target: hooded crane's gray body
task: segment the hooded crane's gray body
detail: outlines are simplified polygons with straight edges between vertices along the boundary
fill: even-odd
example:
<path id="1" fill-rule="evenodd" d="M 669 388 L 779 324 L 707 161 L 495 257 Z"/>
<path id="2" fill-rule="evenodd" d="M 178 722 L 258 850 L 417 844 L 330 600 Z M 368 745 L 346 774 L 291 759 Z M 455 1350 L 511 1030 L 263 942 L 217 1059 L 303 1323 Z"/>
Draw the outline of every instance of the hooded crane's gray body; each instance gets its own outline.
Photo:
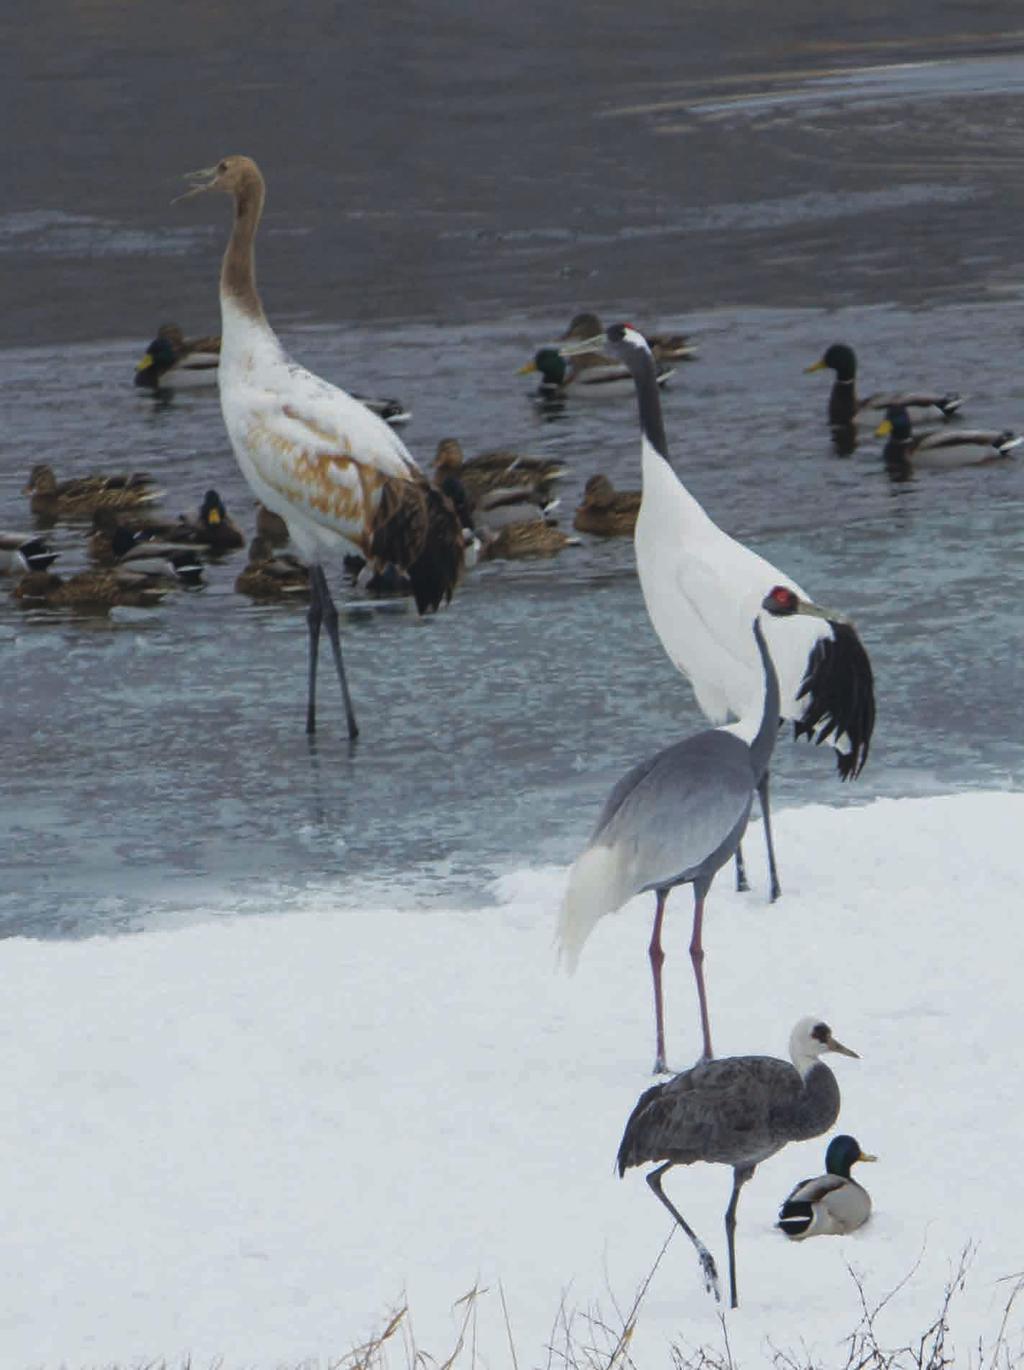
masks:
<path id="1" fill-rule="evenodd" d="M 746 827 L 755 791 L 767 770 L 778 729 L 780 688 L 760 624 L 755 618 L 752 628 L 763 669 L 763 696 L 756 732 L 749 743 L 736 733 L 742 728 L 754 733 L 755 724 L 748 717 L 733 729 L 710 729 L 668 747 L 631 769 L 612 789 L 589 844 L 572 868 L 561 912 L 558 940 L 569 964 L 574 967 L 586 937 L 602 915 L 616 910 L 637 893 L 656 891 L 657 905 L 650 949 L 656 1016 L 656 1072 L 666 1070 L 661 979 L 661 927 L 668 891 L 682 883 L 694 884 L 694 923 L 690 951 L 697 986 L 704 1056 L 713 1055 L 703 973 L 702 921 L 704 899 L 718 870 L 736 853 Z M 782 586 L 764 599 L 764 611 L 777 615 L 815 611 Z"/>
<path id="2" fill-rule="evenodd" d="M 695 1244 L 708 1288 L 719 1296 L 714 1258 L 664 1194 L 660 1179 L 671 1166 L 706 1162 L 730 1165 L 734 1172 L 734 1184 L 725 1219 L 730 1268 L 731 1304 L 737 1306 L 734 1241 L 735 1213 L 740 1189 L 760 1162 L 772 1156 L 790 1142 L 815 1137 L 828 1130 L 839 1116 L 840 1088 L 831 1071 L 817 1059 L 822 1051 L 856 1054 L 835 1041 L 827 1025 L 814 1018 L 801 1019 L 789 1038 L 792 1064 L 773 1057 L 742 1056 L 704 1062 L 664 1083 L 649 1088 L 640 1098 L 629 1117 L 616 1158 L 620 1177 L 628 1168 L 654 1161 L 659 1167 L 647 1177 L 648 1184 Z"/>

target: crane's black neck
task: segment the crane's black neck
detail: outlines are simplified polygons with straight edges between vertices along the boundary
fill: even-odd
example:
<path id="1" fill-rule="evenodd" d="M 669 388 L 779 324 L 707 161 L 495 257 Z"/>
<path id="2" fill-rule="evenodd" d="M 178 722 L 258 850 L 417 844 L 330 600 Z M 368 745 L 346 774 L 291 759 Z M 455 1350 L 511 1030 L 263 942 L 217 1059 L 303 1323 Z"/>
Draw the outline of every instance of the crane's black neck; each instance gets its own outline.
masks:
<path id="1" fill-rule="evenodd" d="M 629 346 L 624 349 L 626 364 L 635 382 L 641 430 L 650 444 L 664 460 L 668 461 L 668 449 L 654 359 L 648 349 L 637 346 Z"/>
<path id="2" fill-rule="evenodd" d="M 757 733 L 750 745 L 751 764 L 759 781 L 767 770 L 778 732 L 780 717 L 780 692 L 777 674 L 758 618 L 754 618 L 753 629 L 763 668 L 765 697 L 761 722 Z"/>

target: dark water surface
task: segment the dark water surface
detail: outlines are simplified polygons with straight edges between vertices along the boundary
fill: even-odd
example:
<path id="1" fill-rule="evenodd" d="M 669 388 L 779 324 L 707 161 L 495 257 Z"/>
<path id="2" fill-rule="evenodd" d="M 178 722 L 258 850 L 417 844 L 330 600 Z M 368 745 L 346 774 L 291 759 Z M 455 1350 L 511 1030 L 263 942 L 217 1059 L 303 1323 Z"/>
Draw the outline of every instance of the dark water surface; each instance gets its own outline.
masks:
<path id="1" fill-rule="evenodd" d="M 565 521 L 594 469 L 637 483 L 638 443 L 632 401 L 571 401 L 560 415 L 540 414 L 514 368 L 581 307 L 695 333 L 702 357 L 678 370 L 664 398 L 676 468 L 717 520 L 858 621 L 877 669 L 880 718 L 871 762 L 858 785 L 840 790 L 828 754 L 783 742 L 776 753 L 779 801 L 799 803 L 1020 783 L 1024 758 L 1019 586 L 1024 547 L 1024 462 L 889 481 L 869 439 L 846 461 L 835 457 L 822 422 L 829 382 L 800 372 L 838 337 L 858 347 L 866 386 L 918 382 L 968 391 L 965 422 L 1022 428 L 1019 159 L 1024 41 L 1016 5 L 859 6 L 851 15 L 800 3 L 765 11 L 748 5 L 496 7 L 331 6 L 181 5 L 167 24 L 142 7 L 96 1 L 0 20 L 0 75 L 10 111 L 0 235 L 6 302 L 0 318 L 0 527 L 30 527 L 22 486 L 32 462 L 49 459 L 60 474 L 141 466 L 160 476 L 167 511 L 193 510 L 212 484 L 248 530 L 253 506 L 226 444 L 215 392 L 156 406 L 130 387 L 133 363 L 158 322 L 174 316 L 194 332 L 216 327 L 216 274 L 227 205 L 167 206 L 181 172 L 232 150 L 256 154 L 268 174 L 271 201 L 258 255 L 266 305 L 289 347 L 306 364 L 352 389 L 399 394 L 415 412 L 406 441 L 425 462 L 449 431 L 471 450 L 502 444 L 563 457 Z M 490 565 L 469 575 L 450 610 L 430 619 L 357 605 L 346 617 L 346 653 L 364 736 L 349 750 L 333 681 L 323 676 L 320 735 L 312 752 L 302 734 L 306 629 L 298 607 L 255 608 L 232 592 L 242 555 L 211 565 L 205 590 L 99 620 L 22 611 L 0 591 L 4 758 L 2 931 L 61 936 L 211 912 L 290 907 L 311 883 L 349 902 L 380 883 L 393 901 L 476 897 L 492 871 L 570 857 L 608 784 L 634 759 L 700 723 L 689 691 L 669 667 L 643 613 L 628 541 L 586 542 L 552 562 Z M 64 571 L 85 563 L 81 527 L 56 528 Z"/>

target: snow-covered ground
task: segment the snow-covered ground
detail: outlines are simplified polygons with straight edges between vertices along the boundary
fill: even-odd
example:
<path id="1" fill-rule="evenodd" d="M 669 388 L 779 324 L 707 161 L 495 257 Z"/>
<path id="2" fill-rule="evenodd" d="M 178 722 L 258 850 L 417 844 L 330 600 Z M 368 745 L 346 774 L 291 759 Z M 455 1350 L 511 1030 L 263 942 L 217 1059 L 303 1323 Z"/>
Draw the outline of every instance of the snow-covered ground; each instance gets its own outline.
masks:
<path id="1" fill-rule="evenodd" d="M 672 1226 L 636 1170 L 619 1181 L 612 1166 L 623 1123 L 648 1077 L 653 1048 L 647 945 L 652 898 L 599 925 L 570 980 L 556 966 L 551 935 L 565 871 L 547 868 L 510 875 L 471 912 L 345 903 L 345 894 L 311 890 L 306 911 L 209 921 L 173 931 L 71 943 L 5 942 L 0 1016 L 3 1074 L 0 1366 L 127 1363 L 191 1352 L 196 1370 L 220 1356 L 225 1367 L 325 1364 L 371 1333 L 407 1297 L 420 1346 L 440 1356 L 452 1346 L 456 1298 L 481 1281 L 479 1345 L 488 1365 L 509 1364 L 497 1285 L 502 1284 L 522 1366 L 540 1363 L 559 1307 L 628 1306 Z M 844 1363 L 839 1342 L 859 1318 L 850 1263 L 871 1295 L 883 1295 L 922 1257 L 917 1272 L 880 1321 L 894 1343 L 926 1326 L 964 1243 L 978 1243 L 966 1290 L 953 1309 L 953 1337 L 964 1359 L 980 1332 L 995 1333 L 1011 1276 L 1024 1266 L 1016 1160 L 1024 1127 L 1020 1085 L 1022 948 L 1020 857 L 1024 794 L 975 794 L 780 811 L 776 827 L 785 897 L 775 908 L 765 904 L 759 825 L 746 843 L 756 889 L 741 897 L 723 873 L 709 900 L 705 942 L 716 1051 L 784 1054 L 792 1022 L 819 1013 L 863 1060 L 829 1057 L 844 1092 L 840 1124 L 881 1160 L 863 1171 L 876 1214 L 856 1236 L 790 1244 L 772 1228 L 778 1203 L 795 1180 L 820 1170 L 826 1138 L 788 1148 L 761 1167 L 742 1195 L 737 1236 L 741 1309 L 727 1316 L 733 1352 L 741 1366 L 764 1364 L 769 1343 Z M 715 1306 L 703 1292 L 690 1244 L 674 1237 L 647 1292 L 631 1354 L 644 1367 L 668 1366 L 668 1344 L 721 1341 Z M 670 1059 L 682 1069 L 697 1055 L 699 1036 L 689 960 L 690 895 L 679 890 L 668 905 L 666 983 Z M 722 1222 L 731 1173 L 707 1166 L 672 1171 L 665 1187 L 726 1268 Z"/>

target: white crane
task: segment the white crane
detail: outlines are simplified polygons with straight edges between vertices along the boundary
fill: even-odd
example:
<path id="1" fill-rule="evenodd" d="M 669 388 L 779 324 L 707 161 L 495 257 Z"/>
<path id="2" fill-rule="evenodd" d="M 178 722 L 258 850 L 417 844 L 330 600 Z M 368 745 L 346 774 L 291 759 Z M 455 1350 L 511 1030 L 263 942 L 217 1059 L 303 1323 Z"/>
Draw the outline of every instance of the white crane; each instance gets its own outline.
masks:
<path id="1" fill-rule="evenodd" d="M 636 566 L 650 621 L 674 665 L 691 680 L 700 709 L 713 724 L 755 715 L 763 688 L 761 662 L 749 627 L 764 598 L 776 584 L 790 588 L 802 601 L 810 598 L 790 577 L 718 527 L 680 480 L 670 464 L 653 357 L 642 335 L 630 326 L 617 323 L 601 336 L 563 347 L 567 354 L 597 346 L 621 359 L 633 375 L 639 404 L 643 493 L 635 531 Z M 838 616 L 824 620 L 801 616 L 784 621 L 767 621 L 764 632 L 779 681 L 781 718 L 794 721 L 796 735 L 831 744 L 837 750 L 837 768 L 841 779 L 856 777 L 867 758 L 875 714 L 873 680 L 869 658 L 854 628 Z M 768 854 L 772 900 L 780 894 L 770 826 L 768 771 L 758 783 Z M 736 853 L 738 887 L 746 888 L 740 851 Z"/>
<path id="2" fill-rule="evenodd" d="M 222 263 L 220 286 L 222 333 L 218 379 L 224 422 L 241 471 L 262 505 L 284 518 L 292 541 L 310 567 L 309 676 L 306 731 L 315 732 L 315 693 L 319 632 L 326 626 L 343 695 L 350 739 L 358 733 L 341 655 L 337 614 L 322 565 L 354 551 L 366 560 L 392 561 L 408 575 L 421 614 L 450 598 L 463 566 L 464 540 L 460 523 L 448 499 L 433 487 L 392 429 L 351 395 L 299 366 L 287 355 L 267 321 L 255 283 L 253 243 L 265 200 L 264 178 L 253 159 L 237 155 L 224 158 L 216 166 L 189 174 L 194 183 L 181 199 L 213 189 L 234 197 L 234 225 Z"/>

